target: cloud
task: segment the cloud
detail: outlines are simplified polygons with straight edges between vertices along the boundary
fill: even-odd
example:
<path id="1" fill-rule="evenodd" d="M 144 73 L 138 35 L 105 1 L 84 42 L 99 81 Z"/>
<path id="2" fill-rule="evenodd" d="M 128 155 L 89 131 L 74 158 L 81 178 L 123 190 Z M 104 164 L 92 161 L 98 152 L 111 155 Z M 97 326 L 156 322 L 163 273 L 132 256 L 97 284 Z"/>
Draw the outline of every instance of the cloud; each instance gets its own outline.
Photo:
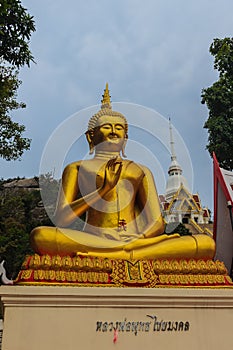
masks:
<path id="1" fill-rule="evenodd" d="M 214 37 L 232 36 L 232 16 L 233 4 L 231 0 L 225 0 L 223 6 L 221 0 L 191 2 L 180 0 L 173 2 L 148 0 L 143 2 L 138 0 L 99 1 L 63 0 L 42 0 L 38 1 L 22 0 L 23 4 L 35 18 L 36 30 L 31 39 L 31 48 L 37 64 L 28 69 L 23 69 L 21 73 L 23 83 L 18 97 L 26 102 L 28 107 L 25 111 L 17 111 L 14 115 L 17 120 L 25 124 L 27 128 L 27 135 L 33 139 L 32 148 L 23 158 L 22 162 L 11 163 L 1 162 L 2 176 L 6 177 L 22 175 L 29 176 L 36 174 L 43 146 L 57 125 L 78 110 L 100 102 L 106 80 L 109 84 L 113 101 L 126 101 L 141 104 L 155 109 L 166 117 L 171 116 L 174 124 L 186 142 L 199 173 L 194 180 L 194 187 L 201 192 L 212 191 L 212 185 L 207 175 L 212 173 L 209 156 L 205 150 L 206 131 L 202 129 L 207 111 L 200 103 L 201 89 L 210 85 L 217 78 L 212 66 L 213 61 L 207 50 Z M 205 195 L 204 203 L 211 202 L 211 195 Z"/>

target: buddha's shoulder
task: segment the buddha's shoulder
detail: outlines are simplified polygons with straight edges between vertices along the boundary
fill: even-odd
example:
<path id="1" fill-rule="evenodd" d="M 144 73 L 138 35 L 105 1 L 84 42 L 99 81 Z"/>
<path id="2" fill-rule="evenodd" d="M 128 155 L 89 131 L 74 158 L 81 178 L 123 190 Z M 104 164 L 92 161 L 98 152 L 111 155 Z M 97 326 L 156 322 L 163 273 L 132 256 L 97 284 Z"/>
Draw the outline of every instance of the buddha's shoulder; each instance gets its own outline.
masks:
<path id="1" fill-rule="evenodd" d="M 93 159 L 89 159 L 85 160 L 80 160 L 73 162 L 69 164 L 65 167 L 64 172 L 72 172 L 77 171 L 77 172 L 81 169 L 79 168 L 86 169 L 93 168 L 96 163 L 97 162 Z"/>
<path id="2" fill-rule="evenodd" d="M 124 163 L 127 168 L 130 169 L 135 172 L 135 171 L 144 173 L 145 174 L 151 173 L 148 167 L 146 167 L 146 166 L 139 163 L 137 163 L 133 161 L 128 160 L 124 160 Z"/>
<path id="3" fill-rule="evenodd" d="M 64 170 L 64 172 L 71 171 L 73 171 L 78 170 L 82 162 L 82 160 L 78 161 L 76 161 L 71 163 L 67 165 L 66 166 Z"/>

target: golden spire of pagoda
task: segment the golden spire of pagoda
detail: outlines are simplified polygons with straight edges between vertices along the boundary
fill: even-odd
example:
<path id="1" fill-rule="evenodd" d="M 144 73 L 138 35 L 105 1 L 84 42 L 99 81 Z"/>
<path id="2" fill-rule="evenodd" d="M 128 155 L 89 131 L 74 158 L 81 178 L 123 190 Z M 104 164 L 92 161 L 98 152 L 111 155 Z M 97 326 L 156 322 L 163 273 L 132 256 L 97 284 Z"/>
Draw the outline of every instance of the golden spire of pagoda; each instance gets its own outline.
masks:
<path id="1" fill-rule="evenodd" d="M 102 106 L 101 104 L 101 109 L 105 108 L 109 108 L 109 109 L 113 108 L 111 106 L 111 102 L 110 97 L 111 97 L 109 93 L 108 84 L 109 83 L 106 83 L 106 87 L 104 91 L 104 94 L 102 96 L 103 98 L 101 102 Z"/>

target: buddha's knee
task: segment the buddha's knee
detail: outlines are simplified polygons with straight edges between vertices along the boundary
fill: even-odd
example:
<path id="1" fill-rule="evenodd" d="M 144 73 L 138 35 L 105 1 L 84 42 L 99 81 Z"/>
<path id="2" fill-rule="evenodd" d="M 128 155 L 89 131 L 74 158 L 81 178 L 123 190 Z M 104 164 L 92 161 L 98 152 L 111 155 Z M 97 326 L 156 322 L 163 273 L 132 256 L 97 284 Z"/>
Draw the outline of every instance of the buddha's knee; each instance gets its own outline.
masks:
<path id="1" fill-rule="evenodd" d="M 192 237 L 196 242 L 196 258 L 205 258 L 212 259 L 214 256 L 216 247 L 215 242 L 212 238 L 207 235 L 203 234 L 199 234 L 201 235 L 193 235 Z"/>
<path id="2" fill-rule="evenodd" d="M 30 242 L 31 246 L 34 250 L 34 251 L 38 253 L 42 253 L 42 250 L 46 249 L 46 247 L 55 241 L 56 232 L 56 228 L 52 227 L 40 226 L 42 227 L 37 227 L 31 231 L 30 238 Z"/>

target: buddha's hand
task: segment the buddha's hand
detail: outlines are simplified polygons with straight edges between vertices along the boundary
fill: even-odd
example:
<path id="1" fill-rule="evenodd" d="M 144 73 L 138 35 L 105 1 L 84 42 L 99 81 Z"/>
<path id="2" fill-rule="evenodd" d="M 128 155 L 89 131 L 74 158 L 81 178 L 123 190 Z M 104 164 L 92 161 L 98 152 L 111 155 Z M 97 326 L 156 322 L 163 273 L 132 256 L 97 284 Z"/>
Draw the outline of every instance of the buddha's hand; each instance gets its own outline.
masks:
<path id="1" fill-rule="evenodd" d="M 117 158 L 111 158 L 107 163 L 105 169 L 105 174 L 103 188 L 109 191 L 115 187 L 118 182 L 119 181 L 122 169 L 122 163 L 121 161 L 117 161 Z"/>

